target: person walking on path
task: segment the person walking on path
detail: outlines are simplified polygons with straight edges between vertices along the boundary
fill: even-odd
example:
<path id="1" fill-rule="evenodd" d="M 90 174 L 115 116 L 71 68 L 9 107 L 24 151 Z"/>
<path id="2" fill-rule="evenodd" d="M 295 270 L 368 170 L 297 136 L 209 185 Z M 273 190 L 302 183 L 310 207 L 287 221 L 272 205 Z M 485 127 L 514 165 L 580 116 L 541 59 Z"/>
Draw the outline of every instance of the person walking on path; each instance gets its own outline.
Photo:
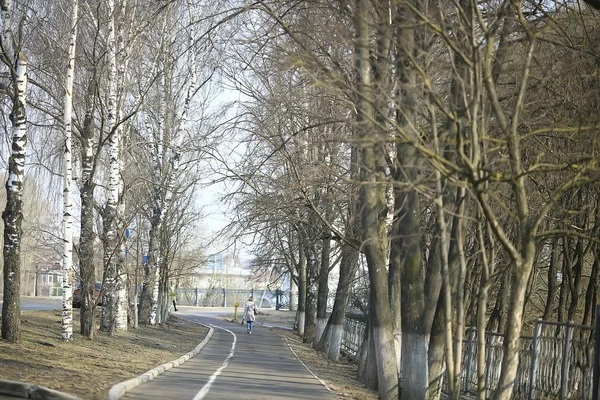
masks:
<path id="1" fill-rule="evenodd" d="M 256 305 L 253 300 L 253 297 L 250 297 L 248 301 L 245 306 L 244 313 L 244 318 L 246 322 L 247 326 L 247 333 L 251 335 L 252 331 L 253 323 L 255 319 L 255 315 L 258 313 L 258 309 Z"/>

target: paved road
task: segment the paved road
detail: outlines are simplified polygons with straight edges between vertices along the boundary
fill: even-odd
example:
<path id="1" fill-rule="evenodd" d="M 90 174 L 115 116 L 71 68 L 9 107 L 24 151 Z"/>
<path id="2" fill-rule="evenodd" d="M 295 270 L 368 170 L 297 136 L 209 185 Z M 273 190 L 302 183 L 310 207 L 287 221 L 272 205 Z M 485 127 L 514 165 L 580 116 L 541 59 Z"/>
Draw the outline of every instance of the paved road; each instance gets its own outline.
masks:
<path id="1" fill-rule="evenodd" d="M 179 314 L 194 321 L 214 326 L 215 330 L 211 340 L 198 355 L 182 365 L 167 371 L 156 378 L 139 386 L 126 394 L 123 399 L 138 400 L 179 399 L 186 400 L 242 399 L 246 400 L 265 399 L 338 399 L 336 395 L 326 389 L 295 357 L 288 347 L 283 337 L 267 328 L 255 325 L 252 335 L 248 335 L 244 326 L 224 321 L 216 315 L 206 314 L 182 307 Z"/>
<path id="2" fill-rule="evenodd" d="M 62 297 L 41 297 L 25 296 L 21 296 L 21 310 L 45 310 L 62 309 Z M 0 308 L 2 304 L 2 295 L 0 295 Z"/>

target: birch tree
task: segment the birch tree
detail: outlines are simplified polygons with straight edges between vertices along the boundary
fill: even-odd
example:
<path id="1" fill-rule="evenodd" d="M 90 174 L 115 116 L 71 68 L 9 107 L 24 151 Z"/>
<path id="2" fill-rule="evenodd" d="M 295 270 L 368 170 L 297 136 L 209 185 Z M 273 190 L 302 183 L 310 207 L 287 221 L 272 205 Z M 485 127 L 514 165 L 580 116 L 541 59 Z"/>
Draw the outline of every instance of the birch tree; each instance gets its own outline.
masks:
<path id="1" fill-rule="evenodd" d="M 210 85 L 212 74 L 208 61 L 211 47 L 199 39 L 198 27 L 206 26 L 199 23 L 202 16 L 210 15 L 211 8 L 188 1 L 182 4 L 174 3 L 165 9 L 166 16 L 157 34 L 161 44 L 159 49 L 160 83 L 154 96 L 156 100 L 145 114 L 143 124 L 150 146 L 152 157 L 153 184 L 151 198 L 151 207 L 148 260 L 144 273 L 144 279 L 140 304 L 140 318 L 150 324 L 163 323 L 161 315 L 164 315 L 159 298 L 162 294 L 161 288 L 161 276 L 167 280 L 167 271 L 161 275 L 165 260 L 161 258 L 161 234 L 167 213 L 177 193 L 178 182 L 182 181 L 183 173 L 181 163 L 184 156 L 184 143 L 194 143 L 196 139 L 190 132 L 194 130 L 191 119 L 191 113 L 199 107 L 198 92 Z M 187 24 L 180 29 L 179 24 L 181 19 Z M 168 282 L 162 282 L 164 288 L 168 288 Z M 199 78 L 203 79 L 199 85 Z"/>
<path id="2" fill-rule="evenodd" d="M 10 0 L 1 0 L 0 5 L 0 25 L 1 51 L 0 56 L 3 64 L 7 67 L 10 85 L 9 90 L 11 102 L 11 109 L 9 118 L 12 124 L 11 147 L 8 165 L 8 176 L 6 184 L 6 207 L 2 214 L 4 225 L 4 244 L 3 248 L 4 266 L 4 292 L 2 312 L 2 337 L 9 342 L 18 343 L 21 339 L 20 314 L 20 280 L 21 248 L 23 209 L 23 199 L 22 195 L 27 141 L 27 128 L 26 97 L 28 81 L 27 76 L 27 70 L 28 60 L 21 48 L 21 37 L 14 34 L 11 17 L 12 13 Z"/>
<path id="3" fill-rule="evenodd" d="M 63 268 L 63 300 L 62 323 L 62 339 L 68 341 L 72 340 L 73 334 L 72 295 L 73 246 L 72 223 L 73 210 L 72 199 L 72 121 L 73 88 L 74 80 L 75 56 L 77 33 L 78 7 L 78 0 L 72 0 L 70 32 L 68 58 L 68 63 L 65 86 L 64 115 L 63 119 L 65 140 L 64 153 L 64 187 L 63 191 L 64 201 L 63 227 L 64 233 L 64 248 L 62 268 Z"/>
<path id="4" fill-rule="evenodd" d="M 119 199 L 122 194 L 122 184 L 120 170 L 120 146 L 122 129 L 117 123 L 117 117 L 119 112 L 116 33 L 117 26 L 114 0 L 108 0 L 108 7 L 109 23 L 107 36 L 108 86 L 107 126 L 109 130 L 109 149 L 108 198 L 103 213 L 103 233 L 105 280 L 104 284 L 106 287 L 103 291 L 103 303 L 101 323 L 101 331 L 114 332 L 120 330 L 127 330 L 127 310 L 126 293 L 123 289 L 125 285 L 126 279 L 124 268 L 124 257 L 121 250 L 121 243 L 122 237 L 121 226 L 122 216 L 119 212 Z"/>

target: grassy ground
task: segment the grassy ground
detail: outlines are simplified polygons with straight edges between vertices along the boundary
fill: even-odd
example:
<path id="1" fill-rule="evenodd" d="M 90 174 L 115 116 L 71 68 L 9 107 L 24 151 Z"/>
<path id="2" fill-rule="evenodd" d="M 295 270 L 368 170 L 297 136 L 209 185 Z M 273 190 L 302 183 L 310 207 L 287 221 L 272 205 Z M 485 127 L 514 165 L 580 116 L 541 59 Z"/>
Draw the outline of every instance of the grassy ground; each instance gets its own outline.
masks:
<path id="1" fill-rule="evenodd" d="M 60 310 L 48 311 L 22 311 L 22 343 L 18 345 L 10 344 L 0 340 L 0 379 L 23 381 L 69 393 L 84 399 L 106 399 L 108 390 L 115 384 L 139 375 L 163 363 L 174 360 L 194 349 L 205 337 L 207 328 L 172 317 L 167 324 L 160 326 L 144 326 L 111 336 L 99 332 L 94 340 L 88 340 L 75 333 L 74 342 L 63 342 L 60 337 Z M 287 335 L 288 341 L 294 350 L 316 375 L 323 379 L 337 392 L 346 398 L 355 399 L 377 399 L 376 394 L 365 389 L 355 380 L 356 366 L 345 361 L 331 362 L 305 344 L 292 332 L 280 330 L 282 334 Z M 264 311 L 259 316 L 259 322 L 287 326 L 293 324 L 293 313 L 282 311 Z M 74 316 L 75 323 L 74 332 L 79 332 L 79 316 L 76 310 Z M 259 329 L 272 329 L 263 326 Z"/>

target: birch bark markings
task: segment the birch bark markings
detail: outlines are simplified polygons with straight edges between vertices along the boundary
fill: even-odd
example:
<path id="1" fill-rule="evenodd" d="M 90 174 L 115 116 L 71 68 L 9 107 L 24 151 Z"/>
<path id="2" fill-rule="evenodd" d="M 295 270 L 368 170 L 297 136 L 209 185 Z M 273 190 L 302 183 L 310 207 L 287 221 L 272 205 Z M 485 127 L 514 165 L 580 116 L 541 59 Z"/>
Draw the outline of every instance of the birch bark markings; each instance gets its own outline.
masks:
<path id="1" fill-rule="evenodd" d="M 10 117 L 13 125 L 12 132 L 12 148 L 9 160 L 8 177 L 6 184 L 7 197 L 5 210 L 2 214 L 4 225 L 4 245 L 3 249 L 4 263 L 4 292 L 2 312 L 2 337 L 7 341 L 16 343 L 20 342 L 21 337 L 20 320 L 20 261 L 22 230 L 21 225 L 23 217 L 23 182 L 27 140 L 26 113 L 27 66 L 28 62 L 24 54 L 20 53 L 17 57 L 14 78 L 16 85 Z"/>
<path id="2" fill-rule="evenodd" d="M 109 170 L 108 199 L 103 214 L 103 225 L 104 259 L 105 277 L 103 295 L 103 303 L 101 319 L 101 330 L 107 332 L 114 332 L 120 330 L 127 330 L 127 313 L 122 308 L 124 303 L 119 296 L 123 292 L 119 289 L 124 283 L 124 262 L 121 252 L 120 222 L 118 216 L 119 193 L 121 186 L 120 163 L 119 159 L 121 130 L 117 123 L 118 105 L 117 56 L 115 32 L 116 28 L 115 17 L 115 0 L 108 0 L 109 26 L 107 38 L 108 60 L 108 109 L 107 124 L 109 131 Z"/>
<path id="3" fill-rule="evenodd" d="M 2 325 L 1 332 L 2 338 L 12 343 L 19 343 L 21 339 L 20 314 L 20 277 L 22 229 L 21 225 L 23 217 L 23 184 L 27 139 L 26 93 L 28 80 L 27 75 L 28 60 L 24 54 L 17 48 L 11 24 L 11 2 L 7 0 L 0 0 L 0 38 L 3 51 L 0 55 L 1 61 L 8 67 L 9 71 L 11 84 L 10 93 L 12 108 L 9 117 L 12 124 L 11 152 L 8 162 L 8 178 L 6 184 L 6 206 L 2 216 L 4 223 L 4 244 L 3 248 L 4 266 L 4 293 L 2 311 Z"/>
<path id="4" fill-rule="evenodd" d="M 65 139 L 64 162 L 64 187 L 63 191 L 64 201 L 63 228 L 64 232 L 63 273 L 63 300 L 62 323 L 61 333 L 63 340 L 69 341 L 73 339 L 72 275 L 73 263 L 72 207 L 72 96 L 74 77 L 76 43 L 77 33 L 78 5 L 78 0 L 73 0 L 72 4 L 71 17 L 68 62 L 65 87 L 64 114 L 63 118 Z"/>

